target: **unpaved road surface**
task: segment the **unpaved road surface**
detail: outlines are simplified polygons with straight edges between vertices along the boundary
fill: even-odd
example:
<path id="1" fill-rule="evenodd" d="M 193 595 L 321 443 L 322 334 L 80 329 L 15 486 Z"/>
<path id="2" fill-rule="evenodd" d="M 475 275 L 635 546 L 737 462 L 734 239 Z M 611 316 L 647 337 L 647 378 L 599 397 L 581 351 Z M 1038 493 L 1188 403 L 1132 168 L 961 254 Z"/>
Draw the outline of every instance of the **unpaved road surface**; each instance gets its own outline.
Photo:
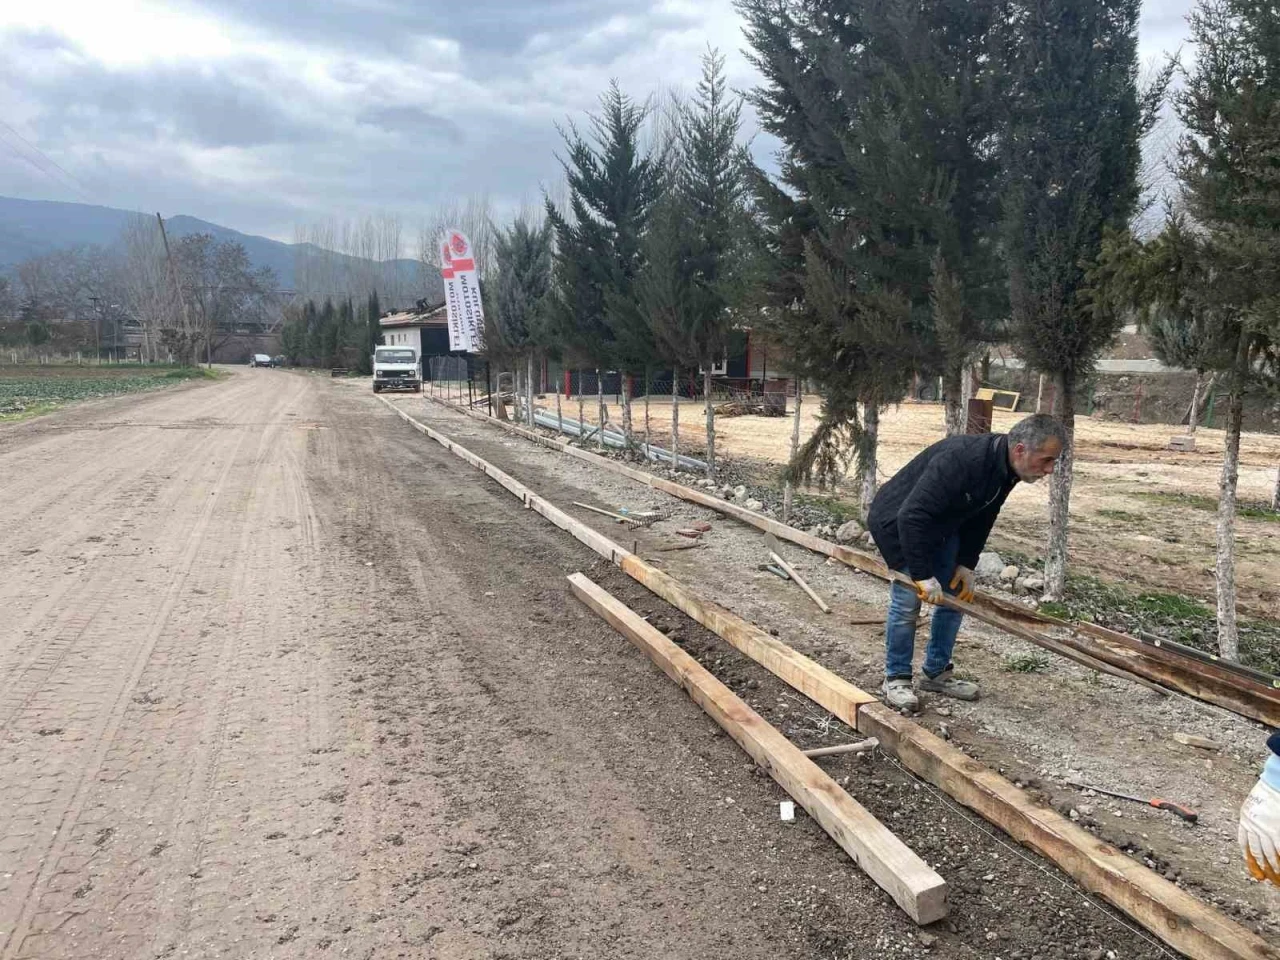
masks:
<path id="1" fill-rule="evenodd" d="M 953 917 L 923 936 L 809 819 L 778 823 L 779 789 L 638 653 L 568 596 L 564 575 L 581 569 L 668 628 L 763 708 L 804 713 L 788 693 L 446 452 L 413 432 L 364 391 L 314 376 L 254 369 L 219 383 L 77 407 L 0 432 L 0 959 L 198 957 L 659 958 L 1034 957 L 1157 957 L 1161 951 L 1037 861 L 1024 857 L 887 765 L 844 759 L 832 772 L 868 782 L 866 802 L 953 883 Z M 544 491 L 558 498 L 575 492 L 563 482 Z"/>

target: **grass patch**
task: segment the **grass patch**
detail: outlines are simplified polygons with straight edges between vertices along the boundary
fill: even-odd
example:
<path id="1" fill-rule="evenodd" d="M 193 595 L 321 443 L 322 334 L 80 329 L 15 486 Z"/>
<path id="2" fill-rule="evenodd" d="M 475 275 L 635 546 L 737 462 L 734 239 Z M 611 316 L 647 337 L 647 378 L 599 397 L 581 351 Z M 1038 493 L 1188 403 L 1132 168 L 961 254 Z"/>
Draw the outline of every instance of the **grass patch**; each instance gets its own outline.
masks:
<path id="1" fill-rule="evenodd" d="M 1142 515 L 1119 509 L 1104 508 L 1097 511 L 1098 516 L 1125 522 L 1141 522 L 1148 519 Z"/>
<path id="2" fill-rule="evenodd" d="M 1042 603 L 1040 610 L 1048 615 L 1069 620 L 1090 621 L 1130 634 L 1145 631 L 1212 653 L 1217 653 L 1217 628 L 1215 611 L 1202 602 L 1179 594 L 1149 591 L 1133 592 L 1120 585 L 1108 583 L 1089 576 L 1069 576 L 1063 602 Z M 1280 674 L 1280 623 L 1270 621 L 1240 620 L 1239 625 L 1241 659 L 1247 665 L 1269 673 Z"/>
<path id="3" fill-rule="evenodd" d="M 1152 491 L 1139 491 L 1127 495 L 1134 498 L 1159 505 L 1181 507 L 1216 513 L 1218 506 L 1218 500 L 1208 496 L 1179 493 Z M 1280 513 L 1261 503 L 1237 502 L 1236 516 L 1270 522 L 1280 522 Z"/>
<path id="4" fill-rule="evenodd" d="M 219 372 L 197 367 L 122 365 L 113 367 L 78 366 L 10 367 L 0 368 L 0 422 L 24 419 L 52 411 L 66 404 L 87 399 L 147 391 L 191 380 L 219 379 L 224 375 Z"/>
<path id="5" fill-rule="evenodd" d="M 823 510 L 832 515 L 834 524 L 839 525 L 852 519 L 862 525 L 858 503 L 842 500 L 838 497 L 796 493 L 793 496 L 795 504 Z"/>
<path id="6" fill-rule="evenodd" d="M 1029 654 L 1016 655 L 1005 658 L 1002 667 L 1005 672 L 1020 673 L 1035 673 L 1044 671 L 1050 666 L 1050 660 L 1048 656 L 1040 653 L 1027 653 Z"/>

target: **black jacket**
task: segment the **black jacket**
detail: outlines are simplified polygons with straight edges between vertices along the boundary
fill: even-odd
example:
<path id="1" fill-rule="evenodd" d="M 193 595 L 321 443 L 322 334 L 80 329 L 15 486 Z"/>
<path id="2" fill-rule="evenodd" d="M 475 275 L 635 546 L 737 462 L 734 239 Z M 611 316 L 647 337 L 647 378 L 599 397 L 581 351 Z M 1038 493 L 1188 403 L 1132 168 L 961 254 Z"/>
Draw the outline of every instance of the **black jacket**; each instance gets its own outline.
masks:
<path id="1" fill-rule="evenodd" d="M 869 513 L 868 527 L 889 568 L 909 573 L 913 580 L 924 580 L 935 575 L 931 563 L 938 547 L 954 533 L 960 537 L 958 564 L 973 569 L 1002 505 L 1018 480 L 1008 461 L 1008 447 L 1006 435 L 985 435 L 949 437 L 925 449 L 885 484 L 874 499 Z"/>

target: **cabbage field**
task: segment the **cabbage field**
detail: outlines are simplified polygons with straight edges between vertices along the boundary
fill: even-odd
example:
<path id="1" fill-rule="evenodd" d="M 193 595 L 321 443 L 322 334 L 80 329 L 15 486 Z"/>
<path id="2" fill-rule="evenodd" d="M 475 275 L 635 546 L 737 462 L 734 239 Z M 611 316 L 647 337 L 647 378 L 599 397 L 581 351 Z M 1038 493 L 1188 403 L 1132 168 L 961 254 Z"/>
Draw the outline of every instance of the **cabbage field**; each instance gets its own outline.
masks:
<path id="1" fill-rule="evenodd" d="M 168 366 L 45 366 L 0 366 L 0 420 L 19 418 L 50 410 L 67 403 L 86 399 L 152 390 L 193 379 L 200 379 L 213 375 L 201 368 L 179 368 Z"/>

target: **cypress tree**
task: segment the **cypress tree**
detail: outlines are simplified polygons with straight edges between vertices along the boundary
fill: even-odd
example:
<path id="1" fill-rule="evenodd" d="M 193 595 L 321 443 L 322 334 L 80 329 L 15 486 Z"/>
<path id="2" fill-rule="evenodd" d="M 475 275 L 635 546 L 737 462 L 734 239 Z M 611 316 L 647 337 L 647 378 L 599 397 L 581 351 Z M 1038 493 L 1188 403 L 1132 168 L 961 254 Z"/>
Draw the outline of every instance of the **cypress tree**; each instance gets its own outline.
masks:
<path id="1" fill-rule="evenodd" d="M 1141 135 L 1154 123 L 1165 85 L 1163 76 L 1144 95 L 1138 88 L 1137 32 L 1141 0 L 1028 0 L 1013 5 L 1011 22 L 1011 73 L 1005 149 L 1007 179 L 1005 248 L 1010 270 L 1011 335 L 1025 362 L 1055 379 L 1068 441 L 1051 480 L 1045 597 L 1061 598 L 1066 579 L 1068 510 L 1073 472 L 1073 442 L 1077 389 L 1102 351 L 1118 332 L 1124 318 L 1103 298 L 1091 297 L 1088 272 L 1100 253 L 1106 229 L 1123 230 L 1138 207 Z"/>

